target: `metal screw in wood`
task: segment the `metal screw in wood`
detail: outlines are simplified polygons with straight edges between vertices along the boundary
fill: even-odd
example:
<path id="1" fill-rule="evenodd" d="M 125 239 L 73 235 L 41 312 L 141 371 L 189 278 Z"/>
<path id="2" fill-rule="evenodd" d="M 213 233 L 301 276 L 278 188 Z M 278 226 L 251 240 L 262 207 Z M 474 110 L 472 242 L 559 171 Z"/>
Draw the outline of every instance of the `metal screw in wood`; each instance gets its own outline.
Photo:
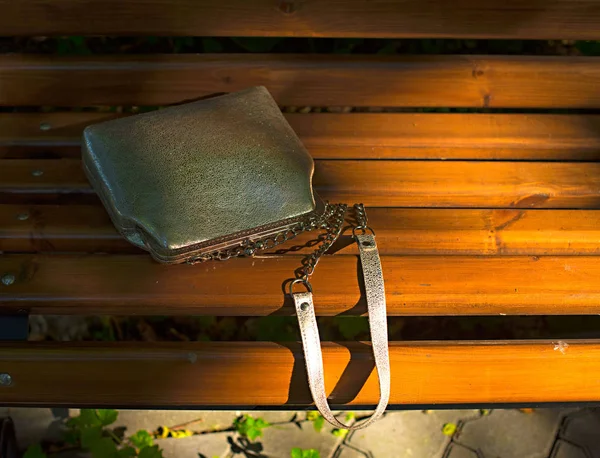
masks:
<path id="1" fill-rule="evenodd" d="M 10 274 L 6 274 L 2 276 L 0 281 L 3 285 L 8 286 L 12 285 L 14 283 L 16 279 L 14 275 Z"/>
<path id="2" fill-rule="evenodd" d="M 10 386 L 12 383 L 12 378 L 10 374 L 6 373 L 0 373 L 0 386 Z"/>

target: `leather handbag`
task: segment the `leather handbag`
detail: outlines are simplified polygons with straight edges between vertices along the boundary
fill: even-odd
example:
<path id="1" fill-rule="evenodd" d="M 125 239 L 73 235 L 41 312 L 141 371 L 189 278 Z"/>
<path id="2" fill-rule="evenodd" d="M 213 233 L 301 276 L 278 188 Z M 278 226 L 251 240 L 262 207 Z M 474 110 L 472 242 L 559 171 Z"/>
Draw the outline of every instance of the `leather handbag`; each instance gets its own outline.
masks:
<path id="1" fill-rule="evenodd" d="M 325 230 L 321 245 L 304 259 L 294 279 L 289 281 L 289 291 L 295 306 L 301 333 L 310 390 L 317 408 L 328 421 L 339 428 L 356 429 L 364 427 L 376 420 L 385 410 L 389 399 L 390 374 L 384 282 L 374 232 L 368 225 L 366 212 L 362 203 L 353 206 L 355 224 L 352 233 L 359 249 L 374 357 L 379 379 L 380 400 L 373 415 L 360 423 L 345 425 L 335 417 L 329 407 L 325 391 L 320 341 L 314 309 L 312 289 L 309 279 L 322 256 L 328 251 L 344 229 L 347 205 L 324 203 L 314 191 L 312 185 L 314 162 L 288 123 L 268 91 L 262 86 L 238 92 L 88 126 L 83 133 L 83 167 L 88 178 L 120 233 L 132 243 L 146 250 L 158 261 L 164 263 L 193 263 L 253 255 L 283 243 L 304 231 Z"/>

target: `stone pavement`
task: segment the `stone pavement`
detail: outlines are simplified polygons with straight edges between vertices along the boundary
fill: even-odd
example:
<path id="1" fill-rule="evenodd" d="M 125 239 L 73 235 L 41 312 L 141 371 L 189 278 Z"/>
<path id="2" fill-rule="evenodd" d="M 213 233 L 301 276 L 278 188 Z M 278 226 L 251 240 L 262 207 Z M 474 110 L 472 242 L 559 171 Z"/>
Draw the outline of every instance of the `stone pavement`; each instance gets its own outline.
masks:
<path id="1" fill-rule="evenodd" d="M 196 433 L 192 436 L 178 439 L 172 438 L 160 439 L 156 441 L 164 451 L 165 458 L 288 458 L 293 447 L 318 450 L 322 458 L 600 458 L 600 409 L 583 408 L 577 409 L 411 411 L 389 412 L 374 426 L 344 435 L 325 425 L 320 433 L 316 431 L 304 412 L 250 412 L 253 417 L 261 417 L 273 425 L 264 430 L 264 436 L 252 442 L 238 435 L 231 427 L 234 419 L 244 412 L 206 411 L 120 411 L 116 426 L 126 427 L 126 434 L 132 434 L 140 429 L 155 431 L 161 426 L 171 427 L 182 425 Z M 0 409 L 0 415 L 12 417 L 15 423 L 20 448 L 45 440 L 58 438 L 66 417 L 77 413 L 63 409 L 11 409 Z M 81 457 L 86 454 L 69 455 Z"/>

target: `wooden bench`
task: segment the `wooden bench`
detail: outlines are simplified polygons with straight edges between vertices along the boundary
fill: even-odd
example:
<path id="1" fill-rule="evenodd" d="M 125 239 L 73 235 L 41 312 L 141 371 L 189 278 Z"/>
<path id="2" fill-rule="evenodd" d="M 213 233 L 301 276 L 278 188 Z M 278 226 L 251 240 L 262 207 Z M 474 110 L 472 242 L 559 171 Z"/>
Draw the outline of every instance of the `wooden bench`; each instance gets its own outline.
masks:
<path id="1" fill-rule="evenodd" d="M 194 266 L 161 266 L 119 238 L 85 178 L 79 161 L 80 137 L 84 125 L 117 116 L 68 107 L 165 105 L 265 84 L 281 106 L 400 107 L 403 112 L 286 114 L 316 161 L 315 186 L 323 197 L 333 202 L 365 202 L 378 236 L 387 283 L 388 315 L 600 315 L 600 116 L 586 112 L 600 108 L 600 58 L 590 57 L 405 55 L 224 54 L 68 55 L 0 54 L 0 130 L 0 311 L 4 314 L 222 315 L 249 316 L 293 313 L 280 287 L 297 265 L 300 253 Z M 489 0 L 375 2 L 364 0 L 223 0 L 219 2 L 192 0 L 0 0 L 0 30 L 4 36 L 82 35 L 365 37 L 437 37 L 527 39 L 600 39 L 600 0 L 551 0 L 526 2 Z M 215 342 L 143 343 L 3 342 L 0 349 L 0 397 L 2 405 L 161 407 L 305 406 L 311 403 L 299 344 Z M 483 341 L 391 342 L 392 407 L 555 403 L 600 401 L 600 341 Z M 378 401 L 377 381 L 367 343 L 323 343 L 327 385 L 333 404 L 367 408 Z M 313 280 L 318 315 L 361 314 L 366 312 L 356 277 L 358 256 L 351 245 L 322 261 Z M 422 113 L 415 108 L 485 108 L 479 113 Z M 64 107 L 48 113 L 28 108 L 41 106 Z"/>

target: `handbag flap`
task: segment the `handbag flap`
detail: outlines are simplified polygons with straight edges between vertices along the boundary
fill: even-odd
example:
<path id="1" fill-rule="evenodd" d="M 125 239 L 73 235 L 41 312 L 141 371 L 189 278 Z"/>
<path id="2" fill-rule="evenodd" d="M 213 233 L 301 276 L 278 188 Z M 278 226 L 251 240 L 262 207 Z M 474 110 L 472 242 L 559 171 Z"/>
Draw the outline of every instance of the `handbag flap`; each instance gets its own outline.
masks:
<path id="1" fill-rule="evenodd" d="M 156 257 L 163 260 L 189 252 L 236 234 L 248 233 L 260 228 L 277 226 L 278 222 L 292 220 L 315 210 L 315 197 L 312 189 L 313 161 L 266 89 L 261 86 L 240 92 L 89 126 L 84 130 L 83 162 L 90 181 L 101 198 L 118 229 L 132 242 L 149 250 Z"/>

